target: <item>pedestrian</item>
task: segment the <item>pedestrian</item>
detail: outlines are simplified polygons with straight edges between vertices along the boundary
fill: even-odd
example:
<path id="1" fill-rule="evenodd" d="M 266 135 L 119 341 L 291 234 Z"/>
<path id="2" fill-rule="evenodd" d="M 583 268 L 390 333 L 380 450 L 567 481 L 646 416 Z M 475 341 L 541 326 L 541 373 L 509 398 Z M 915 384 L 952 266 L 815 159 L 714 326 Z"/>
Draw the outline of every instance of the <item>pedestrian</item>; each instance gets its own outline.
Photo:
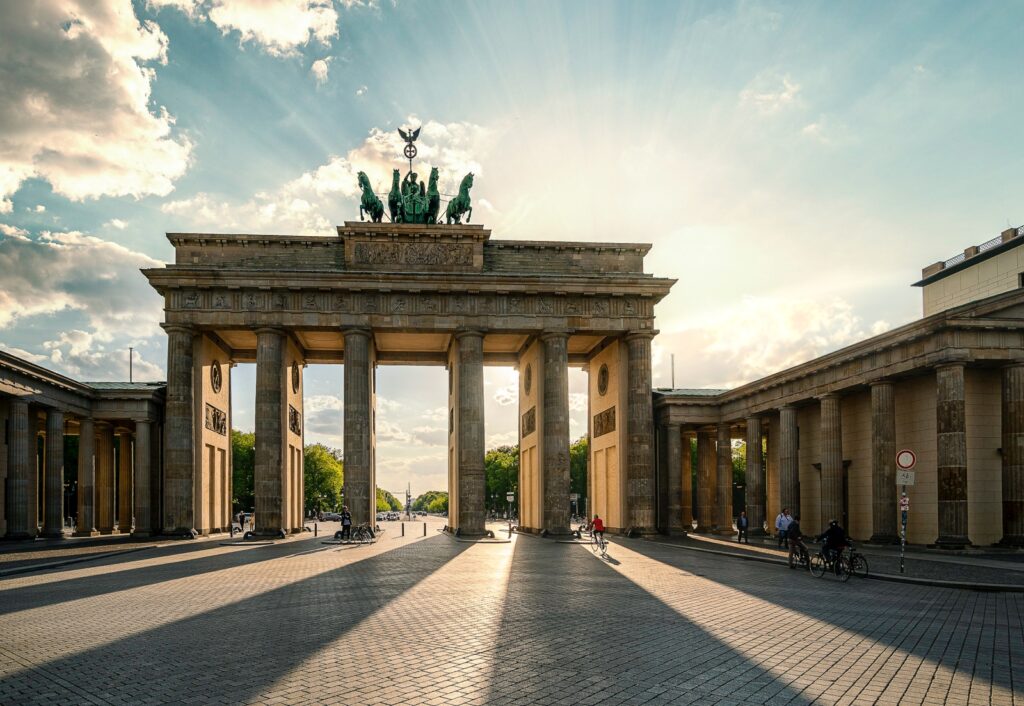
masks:
<path id="1" fill-rule="evenodd" d="M 740 514 L 737 518 L 736 524 L 738 531 L 738 535 L 737 542 L 745 542 L 749 545 L 748 528 L 749 521 L 744 510 Z"/>
<path id="2" fill-rule="evenodd" d="M 245 532 L 244 520 L 245 521 L 244 511 L 239 511 L 237 518 L 240 532 Z"/>
<path id="3" fill-rule="evenodd" d="M 351 539 L 351 529 L 352 519 L 348 506 L 343 506 L 341 517 L 342 532 L 341 539 Z"/>
<path id="4" fill-rule="evenodd" d="M 788 508 L 783 508 L 777 517 L 775 522 L 775 526 L 778 532 L 778 547 L 783 549 L 786 545 L 787 531 L 791 520 Z"/>

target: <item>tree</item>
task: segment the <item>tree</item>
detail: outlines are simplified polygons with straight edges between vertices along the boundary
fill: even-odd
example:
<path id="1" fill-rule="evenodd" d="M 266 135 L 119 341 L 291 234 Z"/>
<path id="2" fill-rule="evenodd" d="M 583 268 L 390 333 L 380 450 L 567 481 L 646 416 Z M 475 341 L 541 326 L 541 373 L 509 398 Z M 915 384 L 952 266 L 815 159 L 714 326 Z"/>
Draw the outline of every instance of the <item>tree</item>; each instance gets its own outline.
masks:
<path id="1" fill-rule="evenodd" d="M 235 511 L 242 510 L 246 511 L 254 509 L 255 504 L 254 489 L 255 445 L 255 434 L 232 429 L 231 434 L 232 458 L 232 500 Z"/>
<path id="2" fill-rule="evenodd" d="M 427 491 L 416 498 L 412 504 L 412 509 L 419 511 L 436 512 L 447 511 L 448 503 L 448 493 L 444 491 Z M 436 501 L 443 501 L 443 510 L 434 510 L 430 509 L 432 504 Z"/>
<path id="3" fill-rule="evenodd" d="M 434 513 L 446 513 L 449 507 L 448 494 L 444 492 L 444 494 L 436 497 L 431 501 L 427 507 L 427 512 Z"/>
<path id="4" fill-rule="evenodd" d="M 305 506 L 307 511 L 336 510 L 341 503 L 344 474 L 340 452 L 329 448 L 321 444 L 311 444 L 304 448 L 304 472 Z"/>
<path id="5" fill-rule="evenodd" d="M 515 492 L 518 484 L 519 466 L 519 447 L 505 445 L 488 451 L 485 455 L 485 477 L 487 500 L 492 510 L 500 511 L 506 507 L 506 493 Z"/>
<path id="6" fill-rule="evenodd" d="M 403 509 L 402 503 L 391 493 L 381 488 L 376 488 L 376 506 L 377 512 L 400 511 Z"/>
<path id="7" fill-rule="evenodd" d="M 588 479 L 587 469 L 589 442 L 588 437 L 584 435 L 570 445 L 570 493 L 577 493 L 581 499 L 587 497 Z M 582 512 L 582 505 L 578 503 L 577 512 Z"/>

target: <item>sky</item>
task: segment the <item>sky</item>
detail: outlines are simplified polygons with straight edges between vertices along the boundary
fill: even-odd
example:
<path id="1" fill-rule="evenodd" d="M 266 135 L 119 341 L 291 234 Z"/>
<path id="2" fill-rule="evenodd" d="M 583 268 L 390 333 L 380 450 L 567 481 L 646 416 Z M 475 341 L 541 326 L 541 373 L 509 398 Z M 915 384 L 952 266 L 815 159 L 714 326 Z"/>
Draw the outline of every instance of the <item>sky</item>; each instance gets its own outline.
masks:
<path id="1" fill-rule="evenodd" d="M 0 3 L 0 347 L 81 381 L 126 379 L 131 345 L 136 380 L 163 380 L 166 363 L 161 300 L 138 271 L 173 258 L 165 232 L 332 234 L 334 225 L 358 218 L 356 173 L 362 169 L 382 191 L 401 160 L 397 126 L 422 125 L 419 164 L 440 168 L 442 190 L 451 193 L 464 173 L 474 171 L 474 218 L 499 239 L 651 242 L 647 271 L 679 281 L 656 310 L 653 385 L 669 386 L 674 355 L 676 387 L 733 387 L 920 317 L 920 269 L 1024 223 L 1021 122 L 1024 111 L 1024 65 L 1014 43 L 1024 29 L 1024 4 L 1000 2 L 471 2 L 284 0 L 52 0 Z M 378 485 L 391 491 L 445 489 L 445 376 L 442 368 L 384 367 L 378 370 Z M 311 365 L 306 372 L 306 440 L 341 448 L 342 369 Z M 487 440 L 490 446 L 515 442 L 517 373 L 508 367 L 485 370 Z M 253 428 L 254 365 L 239 365 L 232 378 L 235 427 Z M 571 371 L 572 438 L 585 433 L 585 374 Z"/>

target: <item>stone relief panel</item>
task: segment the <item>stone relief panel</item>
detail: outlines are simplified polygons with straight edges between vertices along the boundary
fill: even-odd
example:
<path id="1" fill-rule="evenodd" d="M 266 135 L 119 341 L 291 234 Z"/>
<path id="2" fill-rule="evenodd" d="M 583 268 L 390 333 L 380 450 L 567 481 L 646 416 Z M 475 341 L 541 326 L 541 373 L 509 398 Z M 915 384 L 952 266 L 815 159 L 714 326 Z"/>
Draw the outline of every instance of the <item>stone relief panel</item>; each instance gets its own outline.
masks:
<path id="1" fill-rule="evenodd" d="M 301 435 L 301 415 L 296 408 L 289 404 L 288 419 L 289 430 L 296 435 Z"/>
<path id="2" fill-rule="evenodd" d="M 522 417 L 522 430 L 521 437 L 525 437 L 535 432 L 536 430 L 536 407 L 531 407 Z"/>
<path id="3" fill-rule="evenodd" d="M 227 420 L 226 413 L 213 405 L 206 403 L 205 408 L 205 428 L 223 436 L 227 436 Z"/>
<path id="4" fill-rule="evenodd" d="M 616 423 L 615 407 L 611 407 L 593 416 L 594 437 L 596 438 L 615 431 Z"/>
<path id="5" fill-rule="evenodd" d="M 307 292 L 302 295 L 302 308 L 307 311 L 319 309 L 318 298 L 316 294 Z"/>
<path id="6" fill-rule="evenodd" d="M 467 267 L 473 265 L 473 245 L 458 243 L 379 243 L 357 242 L 353 248 L 353 264 L 376 267 L 405 265 L 412 266 L 448 266 Z"/>

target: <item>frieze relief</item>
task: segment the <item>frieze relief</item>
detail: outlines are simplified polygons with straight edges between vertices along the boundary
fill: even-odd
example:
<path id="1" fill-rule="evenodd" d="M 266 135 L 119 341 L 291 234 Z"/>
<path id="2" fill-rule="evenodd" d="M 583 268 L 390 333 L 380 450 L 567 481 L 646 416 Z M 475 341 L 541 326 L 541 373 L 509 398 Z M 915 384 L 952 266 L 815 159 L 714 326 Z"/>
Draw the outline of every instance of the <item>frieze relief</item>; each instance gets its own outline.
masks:
<path id="1" fill-rule="evenodd" d="M 473 246 L 465 243 L 380 243 L 356 242 L 353 248 L 353 264 L 358 265 L 379 266 L 398 265 L 421 266 L 425 265 L 467 267 L 473 265 Z"/>
<path id="2" fill-rule="evenodd" d="M 521 438 L 524 438 L 536 431 L 536 406 L 530 408 L 527 412 L 523 414 L 521 423 L 522 429 Z"/>
<path id="3" fill-rule="evenodd" d="M 288 417 L 289 430 L 296 435 L 301 435 L 301 415 L 295 407 L 289 404 Z"/>
<path id="4" fill-rule="evenodd" d="M 223 436 L 227 436 L 227 418 L 225 412 L 206 402 L 205 409 L 205 428 Z"/>
<path id="5" fill-rule="evenodd" d="M 593 421 L 594 437 L 596 438 L 615 431 L 616 423 L 615 407 L 613 406 L 593 416 Z"/>

